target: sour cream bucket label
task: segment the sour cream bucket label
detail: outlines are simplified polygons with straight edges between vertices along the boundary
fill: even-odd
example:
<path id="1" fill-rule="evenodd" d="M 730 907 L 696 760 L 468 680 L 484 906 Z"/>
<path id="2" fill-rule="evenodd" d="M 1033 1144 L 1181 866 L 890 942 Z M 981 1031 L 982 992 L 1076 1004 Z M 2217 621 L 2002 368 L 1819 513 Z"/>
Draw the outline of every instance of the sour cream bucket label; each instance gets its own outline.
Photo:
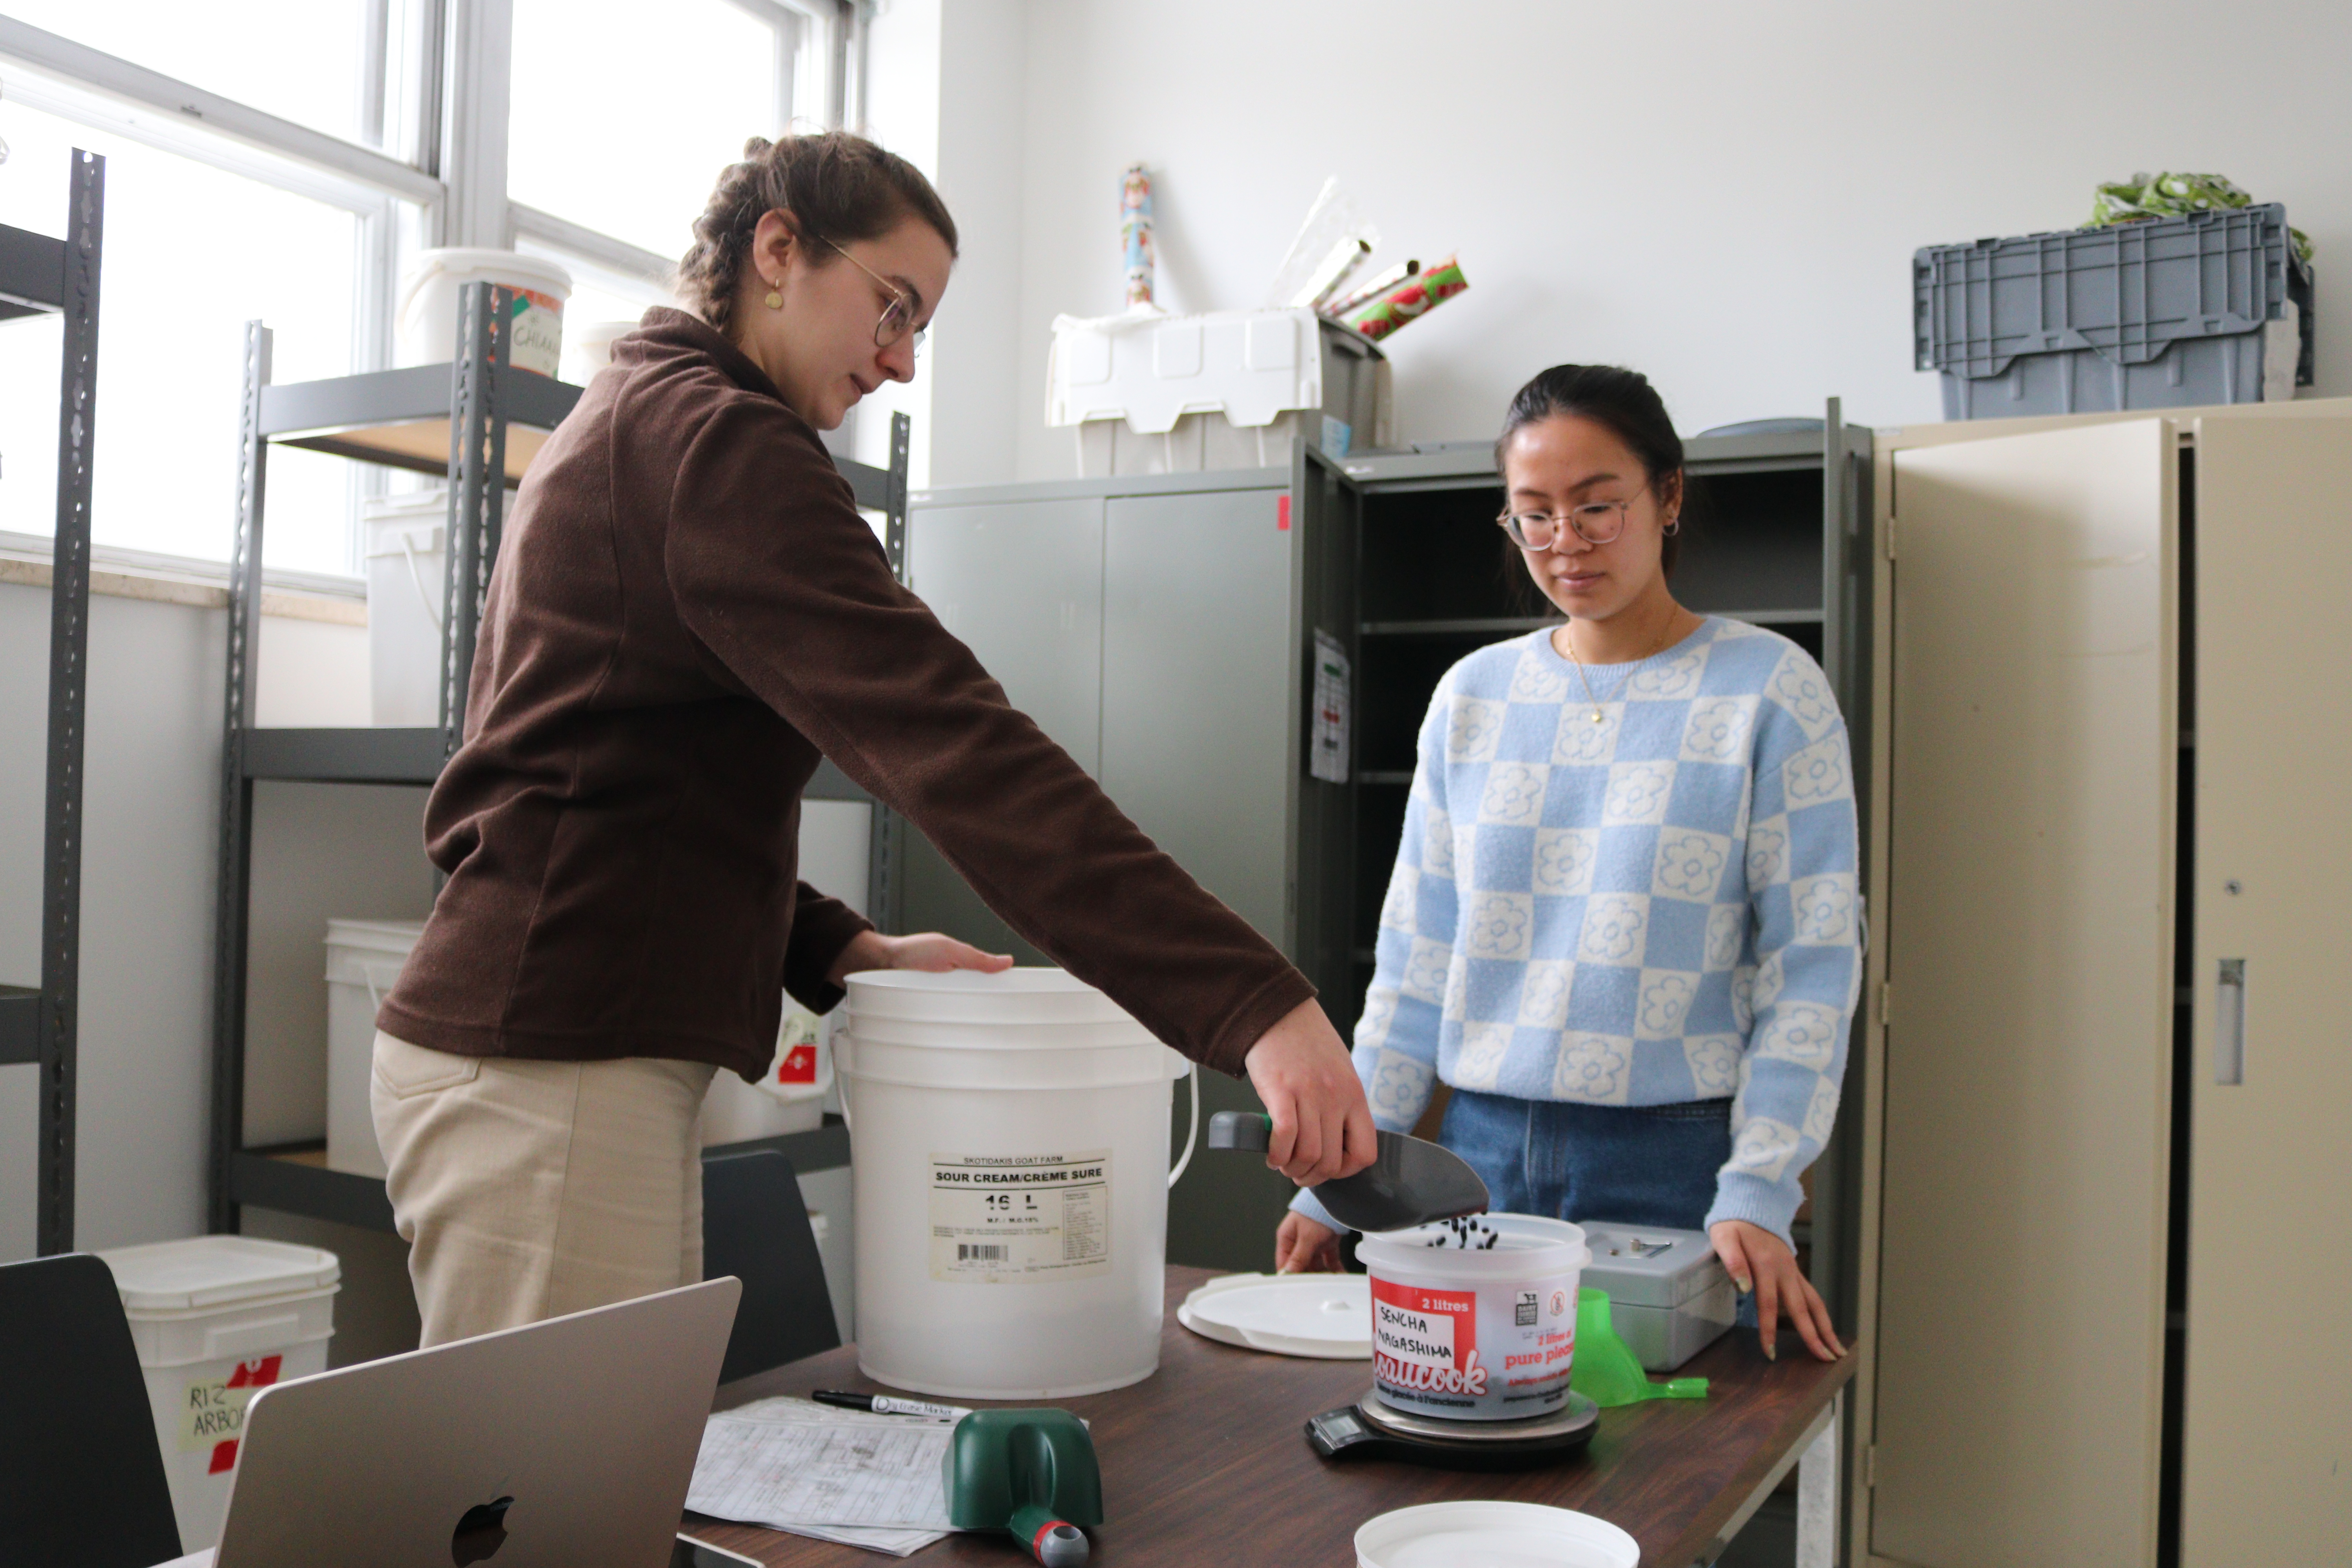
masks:
<path id="1" fill-rule="evenodd" d="M 1580 1227 L 1555 1220 L 1506 1215 L 1480 1216 L 1480 1238 L 1491 1234 L 1494 1245 L 1462 1247 L 1462 1235 L 1443 1225 L 1363 1237 L 1357 1249 L 1370 1276 L 1375 1384 L 1381 1398 L 1402 1410 L 1463 1420 L 1515 1420 L 1553 1413 L 1567 1404 L 1574 1351 L 1576 1300 L 1580 1271 L 1590 1257 Z"/>
<path id="2" fill-rule="evenodd" d="M 1013 1283 L 1084 1279 L 1108 1272 L 1110 1267 L 1110 1150 L 1098 1149 L 1019 1156 L 932 1153 L 929 1162 L 930 1277 L 936 1280 L 973 1283 Z"/>

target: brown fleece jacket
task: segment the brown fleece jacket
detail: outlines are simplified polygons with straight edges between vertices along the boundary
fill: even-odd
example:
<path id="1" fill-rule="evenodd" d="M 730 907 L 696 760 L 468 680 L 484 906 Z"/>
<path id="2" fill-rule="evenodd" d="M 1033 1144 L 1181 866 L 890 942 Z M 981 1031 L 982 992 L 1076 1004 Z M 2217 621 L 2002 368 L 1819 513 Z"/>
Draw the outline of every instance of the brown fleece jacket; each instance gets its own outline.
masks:
<path id="1" fill-rule="evenodd" d="M 627 338 L 535 460 L 509 518 L 472 671 L 465 742 L 431 791 L 425 847 L 449 880 L 377 1024 L 398 1039 L 457 1054 L 571 1060 L 648 1057 L 709 1062 L 757 1078 L 772 1058 L 784 991 L 821 1012 L 840 999 L 825 974 L 865 921 L 795 877 L 801 794 L 822 756 L 912 822 L 1008 923 L 1189 1058 L 1236 1074 L 1255 1038 L 1315 991 L 1280 952 L 1154 846 L 899 583 L 818 437 L 749 358 L 699 320 L 658 308 Z"/>

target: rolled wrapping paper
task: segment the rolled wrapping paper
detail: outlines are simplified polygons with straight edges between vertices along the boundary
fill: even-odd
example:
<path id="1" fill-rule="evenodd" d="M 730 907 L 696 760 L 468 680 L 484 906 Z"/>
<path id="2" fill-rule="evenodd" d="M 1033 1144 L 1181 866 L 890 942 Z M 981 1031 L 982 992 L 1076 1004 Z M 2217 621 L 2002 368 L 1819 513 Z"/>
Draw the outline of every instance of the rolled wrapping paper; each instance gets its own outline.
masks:
<path id="1" fill-rule="evenodd" d="M 1351 236 L 1336 243 L 1291 303 L 1294 309 L 1302 306 L 1321 310 L 1329 298 L 1336 296 L 1370 251 L 1370 246 L 1360 237 Z"/>
<path id="2" fill-rule="evenodd" d="M 1151 183 L 1144 164 L 1129 165 L 1123 177 L 1121 198 L 1121 236 L 1125 259 L 1126 302 L 1129 307 L 1154 304 L 1154 253 Z"/>
<path id="3" fill-rule="evenodd" d="M 1370 301 L 1347 313 L 1343 323 L 1370 339 L 1379 342 L 1445 300 L 1466 289 L 1467 285 L 1455 258 L 1450 256 L 1425 270 L 1402 280 Z"/>
<path id="4" fill-rule="evenodd" d="M 1420 265 L 1417 259 L 1409 259 L 1384 269 L 1358 286 L 1349 287 L 1336 298 L 1316 306 L 1320 312 L 1335 320 L 1343 320 L 1348 313 L 1369 302 L 1399 282 L 1418 273 Z"/>

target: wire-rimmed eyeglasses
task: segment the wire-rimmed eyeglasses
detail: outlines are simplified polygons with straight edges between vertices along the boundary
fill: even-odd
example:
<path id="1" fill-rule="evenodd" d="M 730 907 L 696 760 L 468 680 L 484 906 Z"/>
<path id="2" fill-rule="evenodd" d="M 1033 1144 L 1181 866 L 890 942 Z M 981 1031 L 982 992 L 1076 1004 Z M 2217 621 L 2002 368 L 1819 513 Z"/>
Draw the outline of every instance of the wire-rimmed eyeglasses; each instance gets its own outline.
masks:
<path id="1" fill-rule="evenodd" d="M 890 302 L 877 322 L 873 338 L 877 347 L 887 349 L 905 336 L 913 323 L 914 304 L 903 290 L 859 260 L 834 241 L 820 236 L 823 243 L 866 273 L 889 296 Z M 918 327 L 914 331 L 913 345 L 915 353 L 921 353 L 927 342 L 929 330 Z"/>
<path id="2" fill-rule="evenodd" d="M 1612 542 L 1622 534 L 1629 509 L 1643 491 L 1636 491 L 1634 495 L 1622 500 L 1589 501 L 1570 509 L 1564 515 L 1541 512 L 1505 513 L 1496 520 L 1516 544 L 1524 549 L 1540 551 L 1552 548 L 1569 529 L 1590 544 L 1601 545 Z"/>

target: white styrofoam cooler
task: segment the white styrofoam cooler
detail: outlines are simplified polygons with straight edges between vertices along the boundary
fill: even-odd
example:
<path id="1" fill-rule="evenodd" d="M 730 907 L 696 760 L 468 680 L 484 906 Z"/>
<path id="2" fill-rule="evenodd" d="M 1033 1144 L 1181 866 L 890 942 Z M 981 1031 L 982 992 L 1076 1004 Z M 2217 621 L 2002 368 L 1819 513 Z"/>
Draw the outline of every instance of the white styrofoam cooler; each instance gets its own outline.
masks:
<path id="1" fill-rule="evenodd" d="M 324 1372 L 341 1266 L 334 1254 L 320 1249 L 235 1236 L 211 1236 L 98 1252 L 115 1278 L 146 1383 L 183 1548 L 201 1551 L 217 1541 L 237 1458 L 245 1406 L 258 1388 Z"/>
<path id="2" fill-rule="evenodd" d="M 362 503 L 363 562 L 367 593 L 372 726 L 430 727 L 438 725 L 446 563 L 447 492 L 438 487 L 406 494 L 372 498 Z"/>
<path id="3" fill-rule="evenodd" d="M 327 1163 L 331 1169 L 382 1178 L 387 1172 L 373 1130 L 369 1088 L 376 1014 L 423 930 L 423 922 L 331 919 L 327 925 L 325 977 L 328 990 L 328 1073 Z"/>
<path id="4" fill-rule="evenodd" d="M 1304 434 L 1332 453 L 1391 443 L 1392 395 L 1388 360 L 1368 339 L 1305 308 L 1171 315 L 1144 307 L 1106 319 L 1057 318 L 1048 374 L 1048 425 L 1077 427 L 1081 477 L 1276 466 L 1288 462 L 1293 441 Z"/>

